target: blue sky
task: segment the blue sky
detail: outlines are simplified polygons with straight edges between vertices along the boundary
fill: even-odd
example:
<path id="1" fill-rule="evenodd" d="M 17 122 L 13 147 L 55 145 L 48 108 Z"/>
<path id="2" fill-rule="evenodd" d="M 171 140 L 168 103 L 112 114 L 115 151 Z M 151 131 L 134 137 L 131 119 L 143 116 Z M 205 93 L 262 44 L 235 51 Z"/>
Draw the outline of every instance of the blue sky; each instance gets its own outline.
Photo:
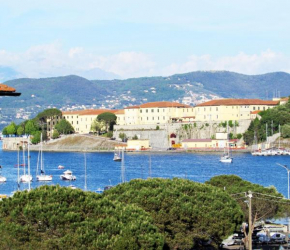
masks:
<path id="1" fill-rule="evenodd" d="M 97 68 L 116 74 L 123 78 L 160 75 L 168 75 L 199 70 L 228 70 L 248 74 L 258 74 L 276 71 L 283 71 L 290 72 L 290 17 L 289 13 L 290 1 L 286 0 L 271 1 L 267 0 L 225 0 L 211 1 L 207 0 L 153 1 L 126 0 L 122 1 L 110 0 L 106 1 L 92 0 L 77 1 L 73 0 L 48 0 L 4 1 L 0 0 L 0 66 L 9 66 L 29 77 L 38 77 L 64 75 L 77 73 Z"/>

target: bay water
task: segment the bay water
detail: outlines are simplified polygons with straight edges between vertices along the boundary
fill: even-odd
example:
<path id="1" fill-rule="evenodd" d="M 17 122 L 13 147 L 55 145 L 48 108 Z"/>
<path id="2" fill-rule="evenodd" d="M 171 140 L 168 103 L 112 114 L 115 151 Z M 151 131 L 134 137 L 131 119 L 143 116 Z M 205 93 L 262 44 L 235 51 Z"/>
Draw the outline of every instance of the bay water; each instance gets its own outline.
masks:
<path id="1" fill-rule="evenodd" d="M 193 181 L 203 183 L 216 175 L 231 174 L 237 175 L 245 180 L 265 186 L 275 186 L 278 191 L 287 197 L 288 188 L 287 171 L 282 167 L 277 165 L 277 163 L 290 166 L 290 156 L 273 156 L 265 157 L 253 156 L 249 153 L 233 153 L 234 158 L 233 163 L 219 163 L 220 153 L 190 153 L 168 152 L 129 152 L 124 154 L 125 177 L 127 181 L 137 178 L 145 179 L 150 177 L 171 178 L 175 177 L 188 179 Z M 118 185 L 121 181 L 121 162 L 117 162 L 113 161 L 113 153 L 108 152 L 100 153 L 56 152 L 43 152 L 45 172 L 49 175 L 53 175 L 53 180 L 49 182 L 40 182 L 36 181 L 36 171 L 38 152 L 30 152 L 31 156 L 30 169 L 33 180 L 30 187 L 35 188 L 41 185 L 53 185 L 58 184 L 62 186 L 68 186 L 72 184 L 79 188 L 84 189 L 85 185 L 85 167 L 86 165 L 87 190 L 94 191 L 108 185 Z M 18 189 L 17 182 L 17 161 L 18 153 L 14 151 L 3 151 L 0 142 L 0 164 L 2 167 L 1 174 L 7 178 L 6 183 L 0 183 L 0 194 L 5 194 L 10 195 Z M 61 180 L 60 175 L 66 170 L 71 170 L 77 179 L 71 182 Z M 28 188 L 28 183 L 20 183 L 20 191 Z M 19 167 L 20 175 L 23 174 L 23 167 Z M 63 165 L 65 169 L 58 169 L 58 165 Z M 22 162 L 22 152 L 20 152 L 20 165 Z"/>

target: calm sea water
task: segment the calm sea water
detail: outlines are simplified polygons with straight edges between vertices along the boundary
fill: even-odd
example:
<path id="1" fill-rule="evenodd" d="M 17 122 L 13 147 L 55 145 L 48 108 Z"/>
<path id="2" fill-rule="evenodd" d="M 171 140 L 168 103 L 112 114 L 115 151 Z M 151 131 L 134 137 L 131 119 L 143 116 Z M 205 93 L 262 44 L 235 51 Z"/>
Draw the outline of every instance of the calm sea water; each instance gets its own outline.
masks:
<path id="1" fill-rule="evenodd" d="M 290 156 L 255 157 L 248 153 L 237 153 L 233 154 L 234 160 L 232 164 L 219 163 L 220 154 L 216 153 L 175 153 L 125 153 L 125 159 L 124 164 L 126 171 L 125 176 L 127 181 L 136 178 L 142 178 L 144 179 L 149 177 L 149 167 L 151 161 L 151 177 L 174 178 L 172 177 L 186 178 L 194 181 L 203 183 L 216 175 L 229 174 L 235 174 L 246 180 L 265 186 L 274 185 L 286 198 L 288 188 L 287 175 L 287 171 L 275 163 L 278 163 L 290 166 Z M 37 152 L 31 152 L 31 173 L 33 176 L 32 188 L 46 184 L 51 185 L 58 184 L 62 186 L 67 186 L 72 184 L 79 188 L 84 189 L 85 183 L 85 158 L 83 153 L 58 153 L 44 152 L 44 162 L 46 174 L 53 175 L 53 181 L 49 182 L 37 182 L 36 179 Z M 113 162 L 113 153 L 86 153 L 87 181 L 87 189 L 93 191 L 110 184 L 115 185 L 121 182 L 121 162 Z M 17 152 L 12 152 L 2 151 L 2 143 L 0 143 L 0 165 L 2 165 L 2 175 L 7 178 L 7 183 L 0 183 L 0 194 L 6 194 L 11 195 L 12 192 L 17 190 Z M 60 175 L 67 169 L 71 170 L 78 180 L 71 182 L 60 180 Z M 28 189 L 28 184 L 20 184 L 20 190 Z M 63 165 L 66 169 L 58 169 L 58 165 Z M 20 174 L 23 174 L 23 167 L 20 167 Z M 20 159 L 22 164 L 22 153 Z"/>

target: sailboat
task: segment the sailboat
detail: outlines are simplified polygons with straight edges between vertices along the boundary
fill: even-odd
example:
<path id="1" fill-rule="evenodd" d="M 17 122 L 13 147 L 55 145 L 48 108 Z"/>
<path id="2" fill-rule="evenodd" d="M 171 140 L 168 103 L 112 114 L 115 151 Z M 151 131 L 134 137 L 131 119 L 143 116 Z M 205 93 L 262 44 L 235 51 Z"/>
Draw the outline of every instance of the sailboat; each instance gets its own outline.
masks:
<path id="1" fill-rule="evenodd" d="M 6 182 L 6 177 L 5 177 L 1 175 L 0 176 L 0 183 L 5 182 Z M 0 168 L 2 171 L 2 166 L 0 164 Z"/>
<path id="2" fill-rule="evenodd" d="M 219 161 L 223 163 L 232 163 L 233 159 L 230 154 L 230 148 L 228 134 L 228 123 L 227 126 L 227 151 L 225 146 L 224 150 L 224 154 L 221 156 Z"/>
<path id="3" fill-rule="evenodd" d="M 32 180 L 32 176 L 30 174 L 30 162 L 29 147 L 29 142 L 27 142 L 28 148 L 27 163 L 28 161 L 28 172 L 26 175 L 25 162 L 25 156 L 24 145 L 23 148 L 23 174 L 24 175 L 20 176 L 20 182 L 28 182 L 30 185 L 30 183 Z"/>
<path id="4" fill-rule="evenodd" d="M 46 175 L 44 169 L 43 151 L 42 146 L 42 132 L 41 134 L 40 147 L 38 157 L 37 169 L 37 173 L 38 173 L 39 165 L 39 160 L 40 162 L 40 175 L 37 175 L 36 177 L 37 181 L 51 181 L 52 179 L 52 175 Z"/>
<path id="5" fill-rule="evenodd" d="M 120 148 L 119 151 L 114 153 L 114 157 L 113 160 L 116 161 L 122 161 L 121 153 L 120 152 Z"/>

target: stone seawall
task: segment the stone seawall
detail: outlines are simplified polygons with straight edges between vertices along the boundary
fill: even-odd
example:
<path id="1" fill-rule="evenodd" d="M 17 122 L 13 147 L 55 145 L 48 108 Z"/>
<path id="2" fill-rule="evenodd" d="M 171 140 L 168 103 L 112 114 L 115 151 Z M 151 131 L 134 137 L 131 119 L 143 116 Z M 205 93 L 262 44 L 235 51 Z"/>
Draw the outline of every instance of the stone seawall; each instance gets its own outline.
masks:
<path id="1" fill-rule="evenodd" d="M 127 126 L 115 125 L 114 128 L 114 137 L 119 138 L 120 133 L 125 133 L 127 138 L 132 138 L 136 136 L 140 139 L 148 139 L 150 142 L 150 146 L 154 149 L 165 149 L 170 147 L 172 139 L 176 143 L 181 143 L 185 139 L 205 139 L 214 138 L 216 133 L 219 132 L 226 133 L 227 129 L 218 123 L 192 122 L 188 123 L 177 123 L 161 124 L 139 125 L 125 125 Z M 229 127 L 229 133 L 237 134 L 241 134 L 245 132 L 248 128 L 250 124 L 251 120 L 244 120 L 240 121 L 238 126 Z M 170 138 L 173 133 L 175 137 L 174 139 Z"/>

